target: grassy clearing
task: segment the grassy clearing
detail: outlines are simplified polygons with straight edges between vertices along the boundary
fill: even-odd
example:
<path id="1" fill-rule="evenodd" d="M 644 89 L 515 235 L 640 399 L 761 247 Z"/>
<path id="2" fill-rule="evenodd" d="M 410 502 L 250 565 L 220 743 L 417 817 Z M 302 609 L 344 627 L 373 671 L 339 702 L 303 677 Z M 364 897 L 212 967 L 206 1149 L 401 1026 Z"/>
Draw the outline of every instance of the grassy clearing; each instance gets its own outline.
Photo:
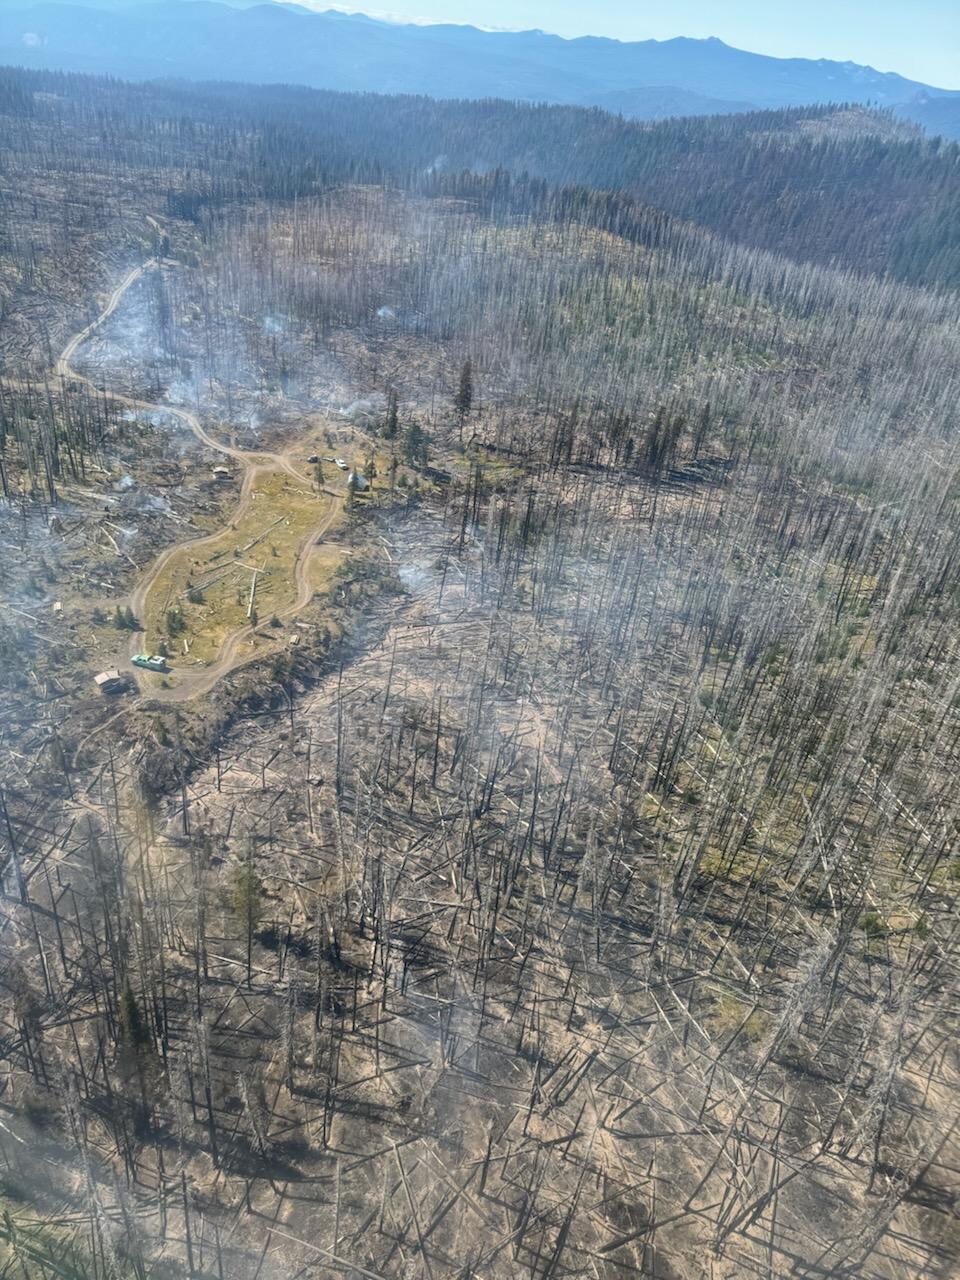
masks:
<path id="1" fill-rule="evenodd" d="M 239 517 L 221 535 L 199 547 L 188 546 L 172 557 L 152 586 L 147 600 L 145 646 L 155 650 L 164 642 L 172 655 L 183 656 L 184 640 L 191 660 L 206 663 L 214 660 L 228 637 L 248 624 L 253 579 L 257 576 L 252 608 L 255 618 L 264 624 L 293 605 L 297 595 L 295 567 L 304 541 L 323 521 L 339 498 L 317 492 L 306 480 L 301 484 L 282 472 L 272 471 L 256 476 L 249 500 Z M 318 566 L 310 565 L 311 583 L 318 589 L 323 579 Z"/>

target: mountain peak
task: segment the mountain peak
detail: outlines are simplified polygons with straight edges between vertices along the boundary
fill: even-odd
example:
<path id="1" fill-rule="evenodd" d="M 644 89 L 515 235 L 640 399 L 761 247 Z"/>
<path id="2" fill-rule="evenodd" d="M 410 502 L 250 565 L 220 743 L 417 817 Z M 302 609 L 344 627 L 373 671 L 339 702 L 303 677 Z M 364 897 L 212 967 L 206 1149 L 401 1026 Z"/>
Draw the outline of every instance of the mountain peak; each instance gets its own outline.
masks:
<path id="1" fill-rule="evenodd" d="M 423 94 L 439 98 L 496 98 L 603 107 L 642 118 L 843 102 L 874 102 L 891 108 L 917 102 L 918 94 L 953 104 L 939 110 L 938 120 L 960 111 L 955 94 L 848 61 L 773 58 L 733 48 L 717 36 L 626 42 L 591 36 L 568 40 L 538 29 L 519 32 L 485 31 L 468 25 L 395 23 L 337 9 L 318 11 L 301 5 L 255 0 L 158 0 L 132 9 L 120 0 L 75 0 L 15 0 L 0 11 L 0 61 L 44 68 L 106 73 L 136 80 L 174 75 L 185 78 L 301 84 L 319 88 Z"/>

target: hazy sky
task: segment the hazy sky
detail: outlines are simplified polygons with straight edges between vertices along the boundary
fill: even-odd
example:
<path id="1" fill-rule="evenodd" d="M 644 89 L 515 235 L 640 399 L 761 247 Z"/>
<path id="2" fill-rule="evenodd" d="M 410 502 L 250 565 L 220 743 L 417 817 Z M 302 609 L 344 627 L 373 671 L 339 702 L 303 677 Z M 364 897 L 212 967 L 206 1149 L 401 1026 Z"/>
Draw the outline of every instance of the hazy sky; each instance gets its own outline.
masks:
<path id="1" fill-rule="evenodd" d="M 665 0 L 513 0 L 358 0 L 353 4 L 336 0 L 298 0 L 316 9 L 338 8 L 408 21 L 451 21 L 511 29 L 538 28 L 566 36 L 597 34 L 629 40 L 714 35 L 737 47 L 778 56 L 825 57 L 864 63 L 943 87 L 960 89 L 960 0 Z"/>

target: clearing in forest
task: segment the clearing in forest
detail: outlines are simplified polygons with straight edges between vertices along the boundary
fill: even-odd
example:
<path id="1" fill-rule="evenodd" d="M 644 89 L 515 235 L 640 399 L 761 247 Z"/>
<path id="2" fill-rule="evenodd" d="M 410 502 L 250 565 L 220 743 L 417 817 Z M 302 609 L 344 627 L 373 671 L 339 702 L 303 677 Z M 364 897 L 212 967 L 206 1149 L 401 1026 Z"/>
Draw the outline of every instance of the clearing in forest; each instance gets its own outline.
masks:
<path id="1" fill-rule="evenodd" d="M 328 583 L 339 557 L 313 555 L 317 540 L 342 519 L 342 500 L 331 492 L 318 492 L 306 477 L 301 483 L 276 469 L 252 469 L 234 519 L 228 527 L 203 539 L 176 547 L 158 563 L 151 580 L 144 585 L 143 621 L 149 648 L 158 649 L 164 644 L 172 656 L 198 663 L 214 662 L 227 639 L 245 627 L 283 617 L 303 606 L 314 592 Z"/>

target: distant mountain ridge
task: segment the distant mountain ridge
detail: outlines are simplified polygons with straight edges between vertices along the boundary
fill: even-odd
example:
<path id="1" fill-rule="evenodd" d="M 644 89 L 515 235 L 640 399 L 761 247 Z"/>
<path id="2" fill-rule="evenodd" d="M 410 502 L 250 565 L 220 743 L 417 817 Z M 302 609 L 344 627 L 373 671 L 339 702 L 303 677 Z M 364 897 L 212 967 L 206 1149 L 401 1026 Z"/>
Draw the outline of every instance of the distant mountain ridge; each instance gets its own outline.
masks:
<path id="1" fill-rule="evenodd" d="M 950 136 L 960 136 L 960 94 L 849 62 L 775 58 L 734 49 L 716 38 L 623 43 L 598 36 L 569 40 L 537 31 L 493 32 L 457 25 L 401 25 L 334 11 L 316 13 L 292 5 L 219 3 L 212 0 L 163 0 L 130 8 L 120 0 L 99 3 L 19 3 L 0 12 L 0 61 L 22 66 L 114 74 L 130 78 L 178 77 L 295 84 L 349 91 L 426 94 L 437 98 L 497 98 L 594 106 L 642 119 L 841 102 L 874 103 Z"/>

